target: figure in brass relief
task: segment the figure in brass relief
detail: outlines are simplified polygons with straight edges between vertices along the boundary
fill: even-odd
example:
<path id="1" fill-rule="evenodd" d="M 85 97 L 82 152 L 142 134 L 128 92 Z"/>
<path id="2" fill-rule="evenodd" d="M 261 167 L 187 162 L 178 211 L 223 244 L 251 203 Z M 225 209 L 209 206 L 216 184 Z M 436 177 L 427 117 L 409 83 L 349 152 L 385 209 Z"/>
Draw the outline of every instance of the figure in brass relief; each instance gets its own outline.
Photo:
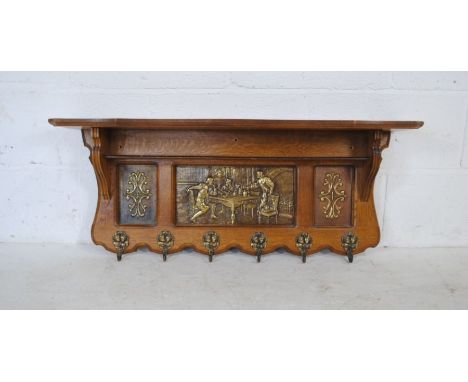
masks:
<path id="1" fill-rule="evenodd" d="M 217 191 L 215 186 L 214 188 L 214 181 L 213 177 L 208 177 L 205 182 L 188 188 L 186 193 L 190 193 L 194 190 L 199 190 L 196 200 L 195 206 L 198 210 L 190 219 L 193 223 L 198 217 L 202 216 L 211 210 L 211 218 L 216 220 L 215 211 L 215 204 L 208 205 L 209 196 L 217 196 Z"/>
<path id="2" fill-rule="evenodd" d="M 224 196 L 232 195 L 235 191 L 235 187 L 233 184 L 232 179 L 227 178 L 225 182 L 225 184 L 220 187 L 221 194 Z"/>
<path id="3" fill-rule="evenodd" d="M 263 170 L 258 170 L 256 173 L 257 180 L 256 183 L 252 184 L 251 188 L 256 189 L 260 188 L 262 191 L 262 195 L 260 200 L 260 204 L 258 208 L 258 215 L 263 210 L 267 209 L 269 198 L 272 194 L 274 189 L 274 183 L 269 177 L 265 176 Z"/>
<path id="4" fill-rule="evenodd" d="M 219 168 L 211 172 L 213 174 L 214 183 L 214 187 L 218 189 L 220 189 L 225 181 L 225 174 L 223 170 Z"/>

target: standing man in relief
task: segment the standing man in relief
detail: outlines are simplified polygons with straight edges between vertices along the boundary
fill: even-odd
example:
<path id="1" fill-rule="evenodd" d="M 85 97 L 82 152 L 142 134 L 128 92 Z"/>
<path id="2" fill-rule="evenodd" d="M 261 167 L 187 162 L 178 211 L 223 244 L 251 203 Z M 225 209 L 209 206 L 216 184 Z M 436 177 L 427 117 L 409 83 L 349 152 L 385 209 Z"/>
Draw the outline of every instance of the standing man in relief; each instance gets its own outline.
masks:
<path id="1" fill-rule="evenodd" d="M 267 208 L 268 199 L 270 195 L 272 195 L 274 188 L 274 183 L 269 177 L 265 176 L 263 170 L 257 170 L 256 175 L 257 178 L 255 183 L 250 187 L 256 189 L 261 188 L 262 194 L 260 204 L 258 208 L 258 212 L 262 211 Z"/>

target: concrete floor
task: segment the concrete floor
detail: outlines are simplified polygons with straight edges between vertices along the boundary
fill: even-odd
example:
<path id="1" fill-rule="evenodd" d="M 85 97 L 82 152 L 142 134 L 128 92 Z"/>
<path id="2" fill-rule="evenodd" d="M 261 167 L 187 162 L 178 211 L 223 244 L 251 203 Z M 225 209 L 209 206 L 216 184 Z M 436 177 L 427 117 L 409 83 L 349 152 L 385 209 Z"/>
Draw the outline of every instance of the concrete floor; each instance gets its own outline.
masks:
<path id="1" fill-rule="evenodd" d="M 299 258 L 282 251 L 264 257 L 259 265 L 255 258 L 235 251 L 218 256 L 210 264 L 207 257 L 190 251 L 170 256 L 165 264 L 161 256 L 145 250 L 124 256 L 122 262 L 118 263 L 115 256 L 94 245 L 32 244 L 4 244 L 0 245 L 0 308 L 5 309 L 468 309 L 468 248 L 410 249 L 394 249 L 386 248 L 370 249 L 366 253 L 356 256 L 353 264 L 348 264 L 345 257 L 323 252 L 308 258 L 307 264 L 302 264 Z"/>

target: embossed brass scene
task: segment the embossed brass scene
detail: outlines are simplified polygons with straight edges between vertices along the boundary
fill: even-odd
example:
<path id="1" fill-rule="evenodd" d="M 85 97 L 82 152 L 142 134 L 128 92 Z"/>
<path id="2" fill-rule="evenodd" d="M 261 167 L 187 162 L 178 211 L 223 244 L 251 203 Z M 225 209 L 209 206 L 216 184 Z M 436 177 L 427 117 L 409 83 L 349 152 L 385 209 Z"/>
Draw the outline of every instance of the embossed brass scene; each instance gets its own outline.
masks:
<path id="1" fill-rule="evenodd" d="M 293 167 L 256 167 L 234 166 L 177 166 L 177 224 L 182 225 L 292 225 L 295 221 L 295 171 Z"/>
<path id="2" fill-rule="evenodd" d="M 156 225 L 156 165 L 121 165 L 119 173 L 120 203 L 120 219 L 119 223 L 122 225 Z"/>

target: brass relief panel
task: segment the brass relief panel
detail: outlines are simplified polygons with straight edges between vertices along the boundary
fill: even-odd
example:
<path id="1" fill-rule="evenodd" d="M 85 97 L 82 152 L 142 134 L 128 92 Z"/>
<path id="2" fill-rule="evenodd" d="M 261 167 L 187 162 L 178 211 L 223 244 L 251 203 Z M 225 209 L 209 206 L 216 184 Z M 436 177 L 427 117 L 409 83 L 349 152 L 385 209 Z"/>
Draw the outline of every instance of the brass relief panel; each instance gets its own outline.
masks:
<path id="1" fill-rule="evenodd" d="M 320 226 L 352 226 L 352 195 L 353 173 L 351 166 L 319 166 L 315 168 L 315 183 L 314 187 L 315 201 L 314 216 L 315 214 L 315 225 Z"/>
<path id="2" fill-rule="evenodd" d="M 152 165 L 121 165 L 119 168 L 119 216 L 121 225 L 156 225 L 156 166 Z"/>
<path id="3" fill-rule="evenodd" d="M 182 225 L 232 225 L 236 226 L 249 225 L 292 225 L 295 221 L 295 197 L 296 193 L 295 184 L 295 169 L 291 167 L 258 167 L 236 166 L 176 166 L 176 223 Z"/>

